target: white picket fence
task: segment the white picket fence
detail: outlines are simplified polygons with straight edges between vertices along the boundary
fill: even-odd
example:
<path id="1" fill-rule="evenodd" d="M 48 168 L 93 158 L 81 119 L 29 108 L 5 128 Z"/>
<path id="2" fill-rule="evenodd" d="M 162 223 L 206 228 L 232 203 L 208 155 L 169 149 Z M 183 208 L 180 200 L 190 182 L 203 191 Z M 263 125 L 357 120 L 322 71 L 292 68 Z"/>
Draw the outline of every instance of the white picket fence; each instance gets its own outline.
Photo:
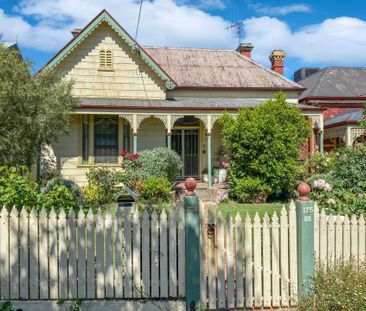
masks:
<path id="1" fill-rule="evenodd" d="M 185 297 L 185 256 L 184 211 L 182 206 L 171 209 L 169 216 L 164 212 L 159 216 L 154 212 L 150 217 L 146 210 L 140 216 L 138 210 L 125 209 L 122 213 L 112 214 L 108 211 L 105 216 L 99 211 L 96 215 L 90 210 L 86 215 L 81 211 L 76 215 L 72 210 L 68 215 L 62 210 L 58 216 L 53 209 L 49 214 L 43 208 L 38 216 L 33 209 L 29 214 L 24 208 L 20 213 L 14 208 L 10 213 L 3 207 L 0 216 L 0 297 L 5 300 L 38 300 L 79 299 L 83 300 L 112 298 L 116 299 L 167 298 Z"/>
<path id="2" fill-rule="evenodd" d="M 333 263 L 340 260 L 352 260 L 359 263 L 363 263 L 366 262 L 366 243 L 366 226 L 364 216 L 357 217 L 355 214 L 350 217 L 337 215 L 327 215 L 323 209 L 320 213 L 316 204 L 315 206 L 314 212 L 315 228 L 315 238 L 314 243 L 316 256 L 320 264 L 325 265 L 328 263 Z"/>
<path id="3" fill-rule="evenodd" d="M 201 296 L 204 306 L 211 310 L 222 309 L 234 309 L 270 307 L 274 308 L 295 306 L 297 301 L 297 251 L 296 218 L 295 204 L 291 202 L 288 211 L 283 207 L 279 216 L 275 213 L 270 217 L 266 214 L 262 220 L 257 213 L 253 219 L 248 215 L 243 219 L 238 215 L 233 219 L 229 216 L 224 220 L 220 214 L 215 218 L 214 213 L 214 204 L 207 204 L 205 209 L 208 210 L 207 223 L 215 225 L 215 234 L 211 237 L 207 235 L 207 228 L 202 228 L 202 238 L 203 242 L 201 254 L 206 265 L 201 264 L 202 268 Z"/>

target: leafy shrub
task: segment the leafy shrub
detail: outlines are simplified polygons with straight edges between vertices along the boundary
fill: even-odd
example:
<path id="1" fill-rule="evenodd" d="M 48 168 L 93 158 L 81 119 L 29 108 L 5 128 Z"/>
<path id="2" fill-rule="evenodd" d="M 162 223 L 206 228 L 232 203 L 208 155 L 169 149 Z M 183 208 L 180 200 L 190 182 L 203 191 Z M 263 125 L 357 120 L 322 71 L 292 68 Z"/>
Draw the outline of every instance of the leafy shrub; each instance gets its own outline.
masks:
<path id="1" fill-rule="evenodd" d="M 143 191 L 141 197 L 141 199 L 149 203 L 154 204 L 159 204 L 164 202 L 168 202 L 170 198 L 170 194 L 171 188 L 172 186 L 170 181 L 166 178 L 156 177 L 152 177 L 154 178 L 148 178 L 144 183 Z"/>
<path id="2" fill-rule="evenodd" d="M 334 169 L 336 158 L 337 157 L 335 152 L 325 153 L 316 152 L 306 161 L 304 165 L 304 169 L 306 173 L 317 174 L 326 174 L 330 172 Z"/>
<path id="3" fill-rule="evenodd" d="M 73 196 L 76 201 L 81 202 L 83 201 L 83 194 L 80 187 L 73 181 L 60 176 L 57 176 L 47 181 L 47 182 L 43 188 L 41 188 L 41 192 L 44 193 L 48 193 L 53 190 L 54 190 L 55 186 L 62 186 L 66 187 Z"/>
<path id="4" fill-rule="evenodd" d="M 357 311 L 366 310 L 366 265 L 357 265 L 351 261 L 346 263 L 338 263 L 331 265 L 326 268 L 322 267 L 316 271 L 315 275 L 312 281 L 312 285 L 313 291 L 301 299 L 298 306 L 298 311 L 310 311 L 314 310 L 325 311 Z"/>
<path id="5" fill-rule="evenodd" d="M 62 185 L 57 185 L 56 183 L 50 191 L 43 195 L 40 195 L 38 205 L 41 207 L 45 207 L 49 211 L 53 206 L 58 214 L 62 207 L 67 213 L 71 207 L 77 212 L 80 207 L 78 203 L 75 199 L 74 196 L 66 186 Z"/>
<path id="6" fill-rule="evenodd" d="M 92 169 L 86 174 L 87 180 L 87 185 L 83 187 L 83 191 L 85 199 L 88 203 L 101 205 L 110 203 L 114 202 L 117 198 L 119 190 L 116 186 L 120 181 L 120 174 L 113 170 L 106 168 L 95 168 L 97 169 Z"/>
<path id="7" fill-rule="evenodd" d="M 311 176 L 308 180 L 312 187 L 311 198 L 319 203 L 321 207 L 326 208 L 330 212 L 346 214 L 350 214 L 353 213 L 358 214 L 366 212 L 366 143 L 353 148 L 339 150 L 334 161 L 334 168 L 327 174 Z M 330 185 L 330 189 L 326 189 L 325 187 L 319 187 L 319 180 Z"/>
<path id="8" fill-rule="evenodd" d="M 0 167 L 0 207 L 4 206 L 8 208 L 13 206 L 22 207 L 31 207 L 37 205 L 38 195 L 38 184 L 31 182 L 28 176 L 28 170 L 26 167 L 22 167 L 18 168 L 14 167 L 6 168 L 8 167 Z"/>
<path id="9" fill-rule="evenodd" d="M 306 140 L 310 135 L 311 130 L 310 123 L 302 116 L 300 111 L 297 107 L 291 106 L 287 103 L 283 93 L 278 93 L 275 99 L 271 99 L 264 103 L 257 106 L 253 109 L 240 109 L 236 119 L 226 113 L 220 120 L 223 128 L 224 145 L 231 151 L 230 165 L 228 169 L 228 177 L 231 192 L 236 189 L 231 187 L 236 185 L 235 180 L 241 180 L 249 177 L 258 178 L 274 192 L 281 190 L 288 194 L 292 192 L 294 186 L 300 175 L 301 171 L 298 161 L 299 157 L 299 148 Z"/>
<path id="10" fill-rule="evenodd" d="M 268 186 L 264 185 L 259 178 L 248 177 L 248 178 L 241 179 L 236 181 L 234 190 L 234 194 L 238 201 L 242 203 L 265 203 L 268 193 L 272 190 Z"/>

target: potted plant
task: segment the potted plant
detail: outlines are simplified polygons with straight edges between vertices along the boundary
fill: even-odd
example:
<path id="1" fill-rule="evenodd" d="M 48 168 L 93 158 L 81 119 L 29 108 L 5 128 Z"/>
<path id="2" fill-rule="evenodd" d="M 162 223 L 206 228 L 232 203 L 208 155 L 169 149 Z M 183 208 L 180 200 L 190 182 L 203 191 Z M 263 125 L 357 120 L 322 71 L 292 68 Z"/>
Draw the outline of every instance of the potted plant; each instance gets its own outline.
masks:
<path id="1" fill-rule="evenodd" d="M 202 171 L 202 173 L 203 181 L 207 183 L 208 181 L 208 169 L 206 168 L 205 167 Z"/>
<path id="2" fill-rule="evenodd" d="M 222 162 L 221 160 L 221 168 L 219 169 L 218 176 L 218 181 L 219 183 L 223 183 L 226 182 L 227 176 L 227 169 L 229 165 L 229 163 L 223 160 Z"/>

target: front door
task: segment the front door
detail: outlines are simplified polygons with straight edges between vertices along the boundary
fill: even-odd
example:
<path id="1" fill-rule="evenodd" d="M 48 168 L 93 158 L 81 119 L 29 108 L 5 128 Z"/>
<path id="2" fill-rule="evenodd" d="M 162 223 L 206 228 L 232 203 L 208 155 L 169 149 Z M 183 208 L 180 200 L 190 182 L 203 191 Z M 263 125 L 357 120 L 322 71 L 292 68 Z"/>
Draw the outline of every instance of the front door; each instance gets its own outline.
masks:
<path id="1" fill-rule="evenodd" d="M 174 150 L 181 156 L 183 164 L 183 169 L 180 177 L 199 177 L 199 129 L 173 129 L 172 134 L 172 149 Z"/>

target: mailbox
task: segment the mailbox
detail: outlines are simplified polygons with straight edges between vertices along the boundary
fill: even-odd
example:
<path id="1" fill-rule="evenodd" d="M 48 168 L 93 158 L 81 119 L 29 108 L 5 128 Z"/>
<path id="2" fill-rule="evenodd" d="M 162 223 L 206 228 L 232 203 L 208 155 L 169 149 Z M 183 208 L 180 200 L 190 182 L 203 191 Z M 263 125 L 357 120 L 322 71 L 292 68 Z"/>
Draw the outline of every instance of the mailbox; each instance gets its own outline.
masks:
<path id="1" fill-rule="evenodd" d="M 129 208 L 133 207 L 134 204 L 137 196 L 135 192 L 133 192 L 130 188 L 126 187 L 123 187 L 125 188 L 121 190 L 117 199 L 117 207 L 118 209 Z"/>

